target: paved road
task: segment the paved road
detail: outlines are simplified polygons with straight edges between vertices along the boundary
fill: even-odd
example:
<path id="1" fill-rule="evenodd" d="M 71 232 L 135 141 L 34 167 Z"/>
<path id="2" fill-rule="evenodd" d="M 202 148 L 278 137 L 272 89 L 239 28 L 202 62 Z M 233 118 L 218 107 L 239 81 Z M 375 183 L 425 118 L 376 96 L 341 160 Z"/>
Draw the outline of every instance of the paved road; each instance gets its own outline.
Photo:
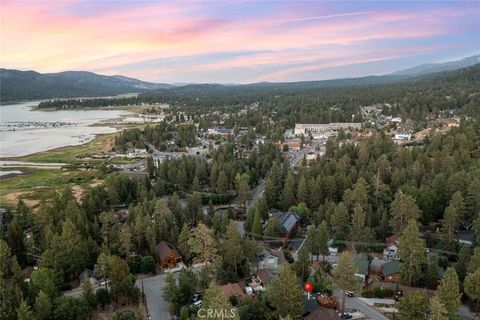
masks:
<path id="1" fill-rule="evenodd" d="M 346 300 L 345 304 L 346 308 L 349 308 L 357 310 L 361 312 L 371 319 L 374 320 L 389 320 L 388 318 L 378 311 L 371 307 L 367 305 L 367 304 L 356 297 L 346 297 L 345 296 Z M 340 306 L 342 304 L 341 300 L 343 295 L 341 291 L 337 291 L 336 290 L 335 295 L 339 301 Z"/>
<path id="2" fill-rule="evenodd" d="M 162 295 L 162 289 L 165 282 L 165 278 L 166 274 L 159 274 L 153 277 L 143 278 L 143 287 L 147 302 L 147 308 L 152 320 L 162 320 L 173 319 L 170 313 L 168 303 L 164 299 Z M 135 284 L 142 291 L 142 280 L 138 279 Z"/>

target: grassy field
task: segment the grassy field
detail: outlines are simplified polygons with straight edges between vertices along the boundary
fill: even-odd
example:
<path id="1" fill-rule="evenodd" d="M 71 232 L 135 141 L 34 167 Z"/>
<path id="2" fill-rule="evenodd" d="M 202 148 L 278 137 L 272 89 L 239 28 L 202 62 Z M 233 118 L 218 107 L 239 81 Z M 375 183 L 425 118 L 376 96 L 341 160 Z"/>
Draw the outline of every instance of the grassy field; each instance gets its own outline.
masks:
<path id="1" fill-rule="evenodd" d="M 110 134 L 106 135 L 100 135 L 98 136 L 88 143 L 76 146 L 68 146 L 20 157 L 6 158 L 4 160 L 26 161 L 31 162 L 72 163 L 84 162 L 86 161 L 78 159 L 93 153 L 106 152 L 110 151 L 114 140 L 115 134 Z M 90 160 L 94 162 L 96 160 Z"/>
<path id="2" fill-rule="evenodd" d="M 8 168 L 8 170 L 20 170 L 25 174 L 1 180 L 0 185 L 0 206 L 10 206 L 15 205 L 18 199 L 23 199 L 28 205 L 33 206 L 37 204 L 41 200 L 50 198 L 51 193 L 69 187 L 78 189 L 93 183 L 97 176 L 96 171 L 92 170 L 82 170 L 78 169 L 72 170 L 48 169 L 21 168 Z"/>

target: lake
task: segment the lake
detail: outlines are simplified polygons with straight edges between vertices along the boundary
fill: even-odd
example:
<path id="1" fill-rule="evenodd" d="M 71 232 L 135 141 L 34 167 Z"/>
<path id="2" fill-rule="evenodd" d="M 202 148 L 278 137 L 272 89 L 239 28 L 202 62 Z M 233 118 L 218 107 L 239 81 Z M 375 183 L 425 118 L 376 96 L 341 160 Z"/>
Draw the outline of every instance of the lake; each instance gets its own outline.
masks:
<path id="1" fill-rule="evenodd" d="M 116 129 L 107 125 L 101 125 L 102 121 L 118 118 L 132 114 L 124 110 L 70 110 L 48 111 L 33 111 L 32 108 L 38 105 L 38 101 L 7 105 L 0 105 L 0 157 L 8 157 L 21 156 L 65 146 L 79 145 L 90 141 L 98 134 L 112 133 L 117 131 Z"/>

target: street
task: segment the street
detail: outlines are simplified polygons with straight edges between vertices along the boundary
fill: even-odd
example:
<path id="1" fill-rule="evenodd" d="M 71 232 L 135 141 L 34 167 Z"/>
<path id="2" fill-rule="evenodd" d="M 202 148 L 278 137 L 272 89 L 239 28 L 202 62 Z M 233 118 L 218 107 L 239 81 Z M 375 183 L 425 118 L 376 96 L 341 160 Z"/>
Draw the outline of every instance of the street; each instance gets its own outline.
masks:
<path id="1" fill-rule="evenodd" d="M 373 320 L 388 320 L 388 318 L 378 311 L 373 308 L 369 306 L 358 298 L 356 297 L 346 297 L 345 295 L 346 300 L 345 303 L 345 307 L 350 309 L 354 309 L 359 311 L 364 314 L 368 317 Z M 337 290 L 334 294 L 337 298 L 340 305 L 341 305 L 343 296 L 344 296 L 342 292 Z"/>
<path id="2" fill-rule="evenodd" d="M 147 303 L 146 302 L 147 308 L 152 320 L 164 320 L 171 319 L 168 303 L 164 299 L 162 295 L 162 289 L 164 285 L 165 281 L 166 274 L 162 273 L 151 277 L 143 278 L 143 287 L 144 293 L 146 297 Z M 137 279 L 135 285 L 142 291 L 142 279 Z"/>

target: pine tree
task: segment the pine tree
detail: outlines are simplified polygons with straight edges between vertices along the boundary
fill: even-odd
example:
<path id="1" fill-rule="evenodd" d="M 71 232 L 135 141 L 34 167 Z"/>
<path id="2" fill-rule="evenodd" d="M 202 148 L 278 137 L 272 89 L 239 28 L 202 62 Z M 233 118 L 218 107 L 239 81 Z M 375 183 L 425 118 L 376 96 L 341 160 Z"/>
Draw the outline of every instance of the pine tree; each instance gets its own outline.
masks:
<path id="1" fill-rule="evenodd" d="M 318 242 L 319 244 L 320 254 L 322 254 L 323 259 L 323 263 L 325 263 L 325 257 L 329 255 L 329 251 L 328 242 L 329 239 L 327 225 L 325 221 L 324 222 L 323 220 L 318 229 Z"/>
<path id="2" fill-rule="evenodd" d="M 464 290 L 467 295 L 473 300 L 477 302 L 477 307 L 480 306 L 480 268 L 479 268 L 473 273 L 471 273 L 467 275 L 464 281 Z"/>
<path id="3" fill-rule="evenodd" d="M 349 220 L 349 216 L 347 207 L 341 201 L 336 207 L 332 216 L 331 227 L 332 225 L 333 232 L 336 239 L 347 240 L 348 232 Z"/>
<path id="4" fill-rule="evenodd" d="M 205 292 L 205 294 L 202 305 L 202 309 L 207 310 L 214 310 L 213 316 L 208 318 L 213 319 L 221 319 L 219 320 L 227 319 L 238 320 L 240 319 L 236 311 L 215 282 L 212 281 L 209 286 Z M 197 319 L 202 319 L 201 314 L 199 314 Z"/>
<path id="5" fill-rule="evenodd" d="M 440 301 L 438 297 L 434 296 L 430 301 L 430 314 L 428 318 L 428 320 L 449 320 L 448 313 L 443 303 Z"/>
<path id="6" fill-rule="evenodd" d="M 420 210 L 417 205 L 414 198 L 412 196 L 405 194 L 401 191 L 398 191 L 395 195 L 395 197 L 391 205 L 391 225 L 394 231 L 395 232 L 402 233 L 404 229 L 407 225 L 410 219 L 418 220 L 420 216 Z"/>
<path id="7" fill-rule="evenodd" d="M 299 202 L 302 202 L 307 203 L 309 199 L 309 193 L 306 179 L 304 175 L 303 174 L 299 181 L 298 185 L 297 198 Z"/>
<path id="8" fill-rule="evenodd" d="M 341 309 L 343 315 L 345 308 L 345 291 L 355 291 L 359 289 L 360 283 L 356 277 L 357 269 L 353 263 L 353 258 L 352 254 L 347 252 L 343 252 L 340 256 L 337 264 L 337 268 L 333 270 L 333 275 L 332 273 L 334 287 L 339 290 L 342 290 L 342 305 Z"/>
<path id="9" fill-rule="evenodd" d="M 7 242 L 2 239 L 0 239 L 0 274 L 4 276 L 7 274 L 8 270 L 8 262 L 11 256 L 11 253 L 10 248 L 7 243 Z"/>
<path id="10" fill-rule="evenodd" d="M 224 171 L 222 171 L 224 170 L 220 171 L 217 180 L 217 192 L 221 194 L 228 192 L 228 183 L 226 175 Z"/>
<path id="11" fill-rule="evenodd" d="M 267 299 L 274 310 L 273 314 L 278 318 L 283 318 L 289 316 L 295 319 L 302 315 L 304 307 L 304 300 L 302 288 L 297 283 L 295 274 L 292 270 L 289 264 L 285 262 L 282 266 L 280 271 L 275 279 L 267 289 L 266 296 L 267 294 Z"/>
<path id="12" fill-rule="evenodd" d="M 17 319 L 20 320 L 35 320 L 35 318 L 29 306 L 25 300 L 22 300 L 19 307 L 18 308 L 17 315 Z"/>
<path id="13" fill-rule="evenodd" d="M 87 303 L 92 310 L 96 309 L 97 305 L 97 301 L 95 293 L 92 287 L 92 285 L 88 276 L 85 276 L 82 283 L 82 297 Z"/>
<path id="14" fill-rule="evenodd" d="M 223 252 L 223 262 L 230 266 L 234 267 L 235 274 L 238 274 L 238 265 L 244 260 L 245 256 L 243 251 L 242 242 L 242 238 L 233 220 L 230 220 L 225 234 L 225 239 L 222 244 Z"/>
<path id="15" fill-rule="evenodd" d="M 309 251 L 312 255 L 312 256 L 316 256 L 318 261 L 318 256 L 320 255 L 321 251 L 320 247 L 319 234 L 318 229 L 313 226 L 312 226 L 308 228 L 307 233 L 306 246 Z"/>
<path id="16" fill-rule="evenodd" d="M 214 238 L 213 231 L 204 224 L 200 222 L 193 232 L 192 236 L 189 241 L 190 249 L 192 253 L 197 255 L 197 261 L 205 263 L 210 262 L 214 262 L 217 258 L 217 253 L 216 242 Z"/>
<path id="17" fill-rule="evenodd" d="M 179 303 L 180 298 L 179 297 L 179 288 L 178 290 L 177 282 L 172 273 L 167 273 L 165 279 L 165 284 L 162 289 L 162 295 L 165 300 L 169 303 L 170 310 L 173 314 L 177 314 L 179 310 L 180 306 Z"/>
<path id="18" fill-rule="evenodd" d="M 260 237 L 263 233 L 263 230 L 261 220 L 261 213 L 259 209 L 257 208 L 255 212 L 255 216 L 253 222 L 252 229 L 252 233 L 255 235 L 259 235 Z"/>
<path id="19" fill-rule="evenodd" d="M 445 307 L 450 317 L 454 317 L 458 310 L 461 304 L 461 295 L 459 287 L 459 282 L 457 274 L 454 268 L 448 267 L 446 271 L 442 280 L 438 288 L 437 287 L 436 295 L 441 302 Z"/>
<path id="20" fill-rule="evenodd" d="M 244 174 L 237 173 L 236 177 L 235 178 L 235 183 L 238 196 L 239 199 L 242 203 L 244 207 L 244 215 L 246 212 L 247 208 L 246 203 L 250 196 L 250 189 L 249 182 L 250 178 L 248 174 L 246 173 L 242 173 Z"/>
<path id="21" fill-rule="evenodd" d="M 298 277 L 301 277 L 302 280 L 305 281 L 307 280 L 310 274 L 310 269 L 311 263 L 309 254 L 307 249 L 304 245 L 299 252 L 297 259 L 295 262 L 293 267 Z"/>
<path id="22" fill-rule="evenodd" d="M 290 171 L 289 171 L 286 177 L 284 184 L 284 186 L 281 198 L 282 207 L 286 210 L 292 206 L 296 203 L 295 194 L 295 180 L 292 172 Z"/>
<path id="23" fill-rule="evenodd" d="M 178 249 L 182 255 L 182 257 L 186 260 L 184 261 L 189 261 L 190 257 L 190 249 L 189 240 L 191 236 L 191 233 L 187 223 L 184 223 L 178 239 Z"/>
<path id="24" fill-rule="evenodd" d="M 53 317 L 52 316 L 53 305 L 51 300 L 46 293 L 42 290 L 40 290 L 36 298 L 35 299 L 35 316 L 37 320 L 49 320 Z"/>
<path id="25" fill-rule="evenodd" d="M 476 271 L 476 270 L 480 268 L 480 246 L 477 246 L 474 250 L 474 252 L 470 259 L 470 261 L 467 268 L 468 272 L 472 273 Z"/>
<path id="26" fill-rule="evenodd" d="M 269 207 L 277 207 L 282 191 L 283 181 L 283 175 L 280 163 L 276 161 L 272 166 L 269 172 L 265 182 L 265 189 L 264 193 L 265 199 Z"/>
<path id="27" fill-rule="evenodd" d="M 419 320 L 426 319 L 426 315 L 428 300 L 425 292 L 419 291 L 413 291 L 401 298 L 398 304 L 398 309 L 401 315 L 401 319 L 406 320 Z"/>
<path id="28" fill-rule="evenodd" d="M 413 285 L 415 275 L 419 275 L 421 271 L 421 265 L 425 260 L 425 249 L 423 240 L 420 237 L 419 230 L 415 219 L 410 219 L 399 240 L 399 255 L 403 262 L 401 266 L 401 275 L 404 282 L 411 286 Z"/>

